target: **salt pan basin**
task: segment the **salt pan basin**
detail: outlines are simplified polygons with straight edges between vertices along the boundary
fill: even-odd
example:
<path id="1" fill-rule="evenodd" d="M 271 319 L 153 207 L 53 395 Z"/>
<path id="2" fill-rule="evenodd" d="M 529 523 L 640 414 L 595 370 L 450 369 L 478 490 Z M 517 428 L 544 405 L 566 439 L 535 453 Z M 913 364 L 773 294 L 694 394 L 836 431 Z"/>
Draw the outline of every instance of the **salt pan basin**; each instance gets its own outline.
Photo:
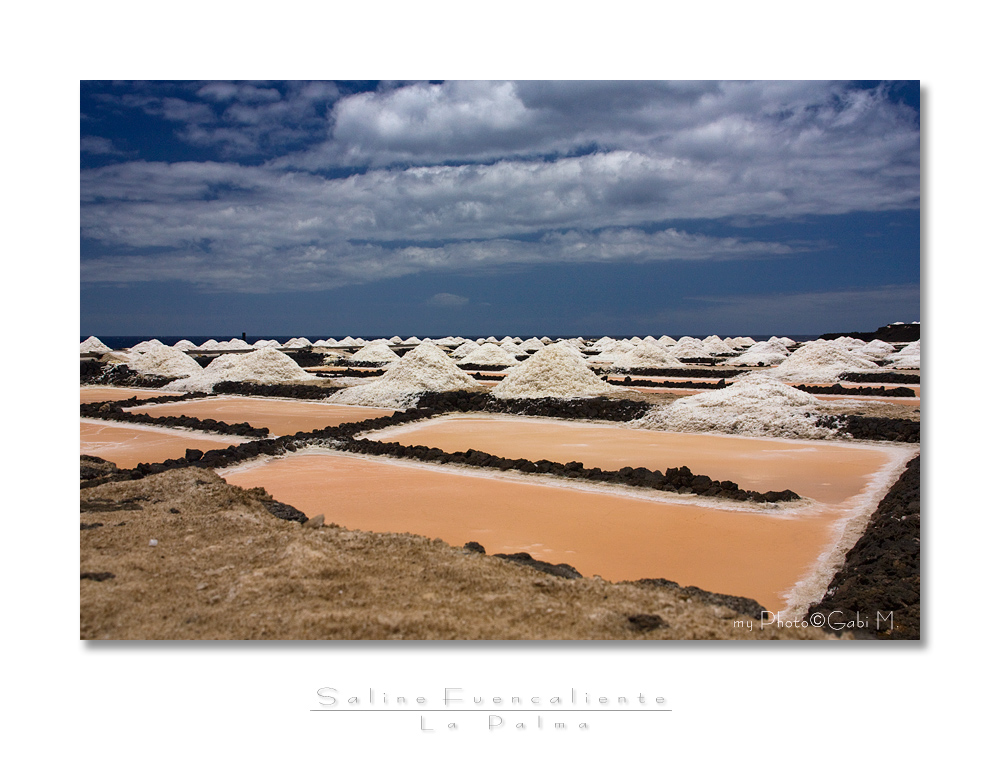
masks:
<path id="1" fill-rule="evenodd" d="M 471 448 L 508 458 L 545 459 L 558 462 L 582 461 L 584 467 L 616 470 L 626 466 L 660 470 L 688 466 L 695 474 L 704 474 L 718 480 L 733 480 L 742 488 L 760 491 L 791 489 L 798 494 L 834 505 L 853 499 L 864 491 L 871 478 L 897 458 L 900 448 L 871 444 L 755 438 L 706 434 L 690 434 L 625 428 L 609 425 L 558 421 L 502 415 L 447 416 L 365 434 L 368 439 L 439 448 L 447 452 L 462 452 Z"/>
<path id="2" fill-rule="evenodd" d="M 93 455 L 110 461 L 121 468 L 133 468 L 140 463 L 153 463 L 183 457 L 187 448 L 205 451 L 225 448 L 248 440 L 243 437 L 220 435 L 177 429 L 158 428 L 105 421 L 80 420 L 80 454 Z"/>
<path id="3" fill-rule="evenodd" d="M 185 415 L 202 419 L 214 419 L 229 423 L 246 422 L 255 427 L 266 427 L 272 435 L 281 436 L 339 425 L 346 422 L 354 422 L 391 415 L 396 410 L 293 400 L 223 396 L 139 407 L 132 410 L 156 417 Z"/>
<path id="4" fill-rule="evenodd" d="M 90 403 L 100 401 L 111 401 L 124 400 L 136 397 L 140 399 L 168 395 L 180 395 L 180 393 L 168 392 L 158 389 L 144 389 L 94 385 L 94 386 L 80 386 L 80 403 Z"/>
<path id="5" fill-rule="evenodd" d="M 885 489 L 873 484 L 854 500 L 832 505 L 803 501 L 794 509 L 695 499 L 650 491 L 619 490 L 583 483 L 416 463 L 404 460 L 359 457 L 311 448 L 287 457 L 245 464 L 221 472 L 228 482 L 244 487 L 264 486 L 277 500 L 289 503 L 311 516 L 324 513 L 328 521 L 350 529 L 416 534 L 441 539 L 454 546 L 478 540 L 489 553 L 525 551 L 551 563 L 569 563 L 586 576 L 598 575 L 613 581 L 660 577 L 716 592 L 753 598 L 771 610 L 794 613 L 823 591 L 831 573 L 823 567 L 844 536 L 845 523 L 869 513 Z"/>

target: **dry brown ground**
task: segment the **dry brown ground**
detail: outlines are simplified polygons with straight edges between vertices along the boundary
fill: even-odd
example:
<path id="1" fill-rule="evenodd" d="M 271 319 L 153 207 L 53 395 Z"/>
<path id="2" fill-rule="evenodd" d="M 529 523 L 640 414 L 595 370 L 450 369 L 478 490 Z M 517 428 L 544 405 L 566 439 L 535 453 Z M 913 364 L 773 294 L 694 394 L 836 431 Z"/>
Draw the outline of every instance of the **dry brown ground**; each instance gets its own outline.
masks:
<path id="1" fill-rule="evenodd" d="M 210 471 L 190 467 L 127 482 L 109 483 L 81 490 L 81 524 L 102 523 L 101 527 L 81 528 L 81 573 L 114 573 L 114 578 L 81 581 L 81 639 L 831 639 L 830 635 L 813 628 L 753 629 L 733 626 L 748 617 L 677 591 L 645 586 L 608 583 L 598 579 L 565 580 L 417 536 L 349 531 L 334 527 L 311 529 L 272 516 L 259 501 L 261 494 L 232 486 Z M 657 615 L 667 625 L 640 631 L 627 618 L 637 615 Z"/>

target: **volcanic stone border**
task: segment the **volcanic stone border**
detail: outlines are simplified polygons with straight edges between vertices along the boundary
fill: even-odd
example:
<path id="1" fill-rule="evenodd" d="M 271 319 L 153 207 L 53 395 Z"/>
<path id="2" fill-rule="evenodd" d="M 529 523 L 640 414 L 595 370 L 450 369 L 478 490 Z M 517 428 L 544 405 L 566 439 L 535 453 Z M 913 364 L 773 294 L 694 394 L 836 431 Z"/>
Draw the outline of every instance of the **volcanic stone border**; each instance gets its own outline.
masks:
<path id="1" fill-rule="evenodd" d="M 606 376 L 605 379 L 609 384 L 621 386 L 664 388 L 691 389 L 723 389 L 728 385 L 724 379 L 720 379 L 718 383 L 700 382 L 685 382 L 659 381 L 644 379 L 634 379 L 630 376 L 626 376 L 623 380 L 612 379 Z"/>
<path id="2" fill-rule="evenodd" d="M 216 384 L 213 389 L 214 394 L 224 394 L 288 398 L 303 400 L 323 400 L 341 388 L 312 385 L 290 384 L 260 384 L 249 382 L 243 382 L 223 381 Z"/>
<path id="3" fill-rule="evenodd" d="M 577 419 L 590 419 L 621 422 L 634 420 L 646 414 L 653 406 L 647 402 L 624 399 L 615 399 L 599 397 L 570 399 L 552 398 L 530 399 L 500 399 L 488 393 L 475 393 L 457 391 L 444 393 L 423 393 L 416 401 L 416 408 L 433 410 L 438 413 L 461 412 L 482 412 Z"/>
<path id="4" fill-rule="evenodd" d="M 596 468 L 586 469 L 581 462 L 560 463 L 547 460 L 510 459 L 473 449 L 462 452 L 446 452 L 438 448 L 362 439 L 350 439 L 340 445 L 340 449 L 359 454 L 401 458 L 452 465 L 462 465 L 533 474 L 545 474 L 560 477 L 647 488 L 655 490 L 762 503 L 785 502 L 801 498 L 791 490 L 760 492 L 740 489 L 735 482 L 714 480 L 705 475 L 694 475 L 687 466 L 652 471 L 643 467 L 623 467 L 615 472 Z"/>
<path id="5" fill-rule="evenodd" d="M 733 369 L 727 368 L 711 369 L 689 368 L 638 368 L 620 369 L 612 367 L 595 369 L 597 373 L 609 374 L 618 373 L 626 373 L 633 376 L 658 376 L 719 379 L 729 379 L 745 373 L 749 369 Z"/>
<path id="6" fill-rule="evenodd" d="M 160 388 L 173 380 L 165 377 L 143 375 L 133 370 L 123 363 L 111 364 L 93 360 L 80 360 L 80 381 L 84 384 L 147 388 Z"/>
<path id="7" fill-rule="evenodd" d="M 330 370 L 314 372 L 315 376 L 330 378 L 350 377 L 355 378 L 372 378 L 381 376 L 386 372 L 382 369 L 376 370 L 362 371 L 350 368 L 342 368 L 339 366 L 328 366 Z"/>
<path id="8" fill-rule="evenodd" d="M 426 410 L 411 409 L 406 411 L 398 411 L 390 416 L 343 424 L 269 439 L 262 438 L 206 452 L 196 449 L 188 449 L 184 458 L 170 459 L 157 463 L 141 463 L 132 469 L 119 469 L 108 475 L 81 482 L 81 489 L 110 481 L 134 480 L 150 474 L 191 466 L 216 469 L 226 467 L 264 455 L 278 456 L 297 451 L 301 447 L 316 445 L 335 447 L 363 432 L 434 417 L 436 413 Z"/>
<path id="9" fill-rule="evenodd" d="M 857 415 L 817 415 L 815 419 L 818 426 L 830 428 L 849 435 L 852 439 L 863 440 L 890 441 L 908 443 L 920 443 L 920 422 L 903 419 L 879 417 L 868 417 Z"/>
<path id="10" fill-rule="evenodd" d="M 870 383 L 875 382 L 901 384 L 920 384 L 920 374 L 914 375 L 894 372 L 882 373 L 846 372 L 840 375 L 839 380 L 853 382 L 866 382 Z"/>
<path id="11" fill-rule="evenodd" d="M 124 405 L 135 406 L 138 399 L 133 398 L 123 404 L 119 402 L 97 402 L 80 405 L 80 415 L 88 418 L 172 428 L 181 428 L 254 438 L 260 438 L 269 436 L 269 429 L 255 427 L 246 422 L 238 423 L 227 423 L 209 418 L 201 419 L 184 415 L 155 417 L 145 413 L 130 413 L 123 410 Z M 152 399 L 143 399 L 138 403 L 162 403 L 168 401 L 191 400 L 183 396 L 163 396 Z M 190 394 L 198 398 L 205 397 L 204 393 Z"/>
<path id="12" fill-rule="evenodd" d="M 895 639 L 920 639 L 920 459 L 919 455 L 909 462 L 904 472 L 882 500 L 873 514 L 865 532 L 846 557 L 844 566 L 834 577 L 823 599 L 809 608 L 808 616 L 823 615 L 823 627 L 832 630 L 832 625 L 862 620 L 867 622 L 862 631 L 852 628 L 858 638 Z M 878 618 L 892 612 L 891 622 Z"/>
<path id="13" fill-rule="evenodd" d="M 883 386 L 877 387 L 845 387 L 837 383 L 829 387 L 820 387 L 805 385 L 794 385 L 796 389 L 812 394 L 827 395 L 845 395 L 868 396 L 897 397 L 916 397 L 916 393 L 912 388 L 904 387 L 887 388 Z"/>

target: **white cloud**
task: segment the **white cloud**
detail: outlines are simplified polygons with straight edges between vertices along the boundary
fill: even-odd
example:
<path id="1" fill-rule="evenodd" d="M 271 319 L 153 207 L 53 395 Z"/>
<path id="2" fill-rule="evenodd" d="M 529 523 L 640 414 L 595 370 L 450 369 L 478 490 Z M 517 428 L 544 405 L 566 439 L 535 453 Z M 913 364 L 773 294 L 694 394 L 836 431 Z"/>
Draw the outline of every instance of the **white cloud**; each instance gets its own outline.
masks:
<path id="1" fill-rule="evenodd" d="M 453 294 L 442 292 L 434 295 L 426 301 L 427 305 L 449 308 L 457 308 L 465 306 L 469 302 L 469 298 Z"/>

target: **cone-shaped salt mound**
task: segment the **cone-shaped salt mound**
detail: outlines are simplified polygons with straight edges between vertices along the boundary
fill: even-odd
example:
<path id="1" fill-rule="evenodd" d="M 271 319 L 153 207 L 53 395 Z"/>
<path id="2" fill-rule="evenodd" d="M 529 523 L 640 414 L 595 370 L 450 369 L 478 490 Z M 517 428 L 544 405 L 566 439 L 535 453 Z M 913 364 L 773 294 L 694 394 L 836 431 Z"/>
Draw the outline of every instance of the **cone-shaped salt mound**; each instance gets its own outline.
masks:
<path id="1" fill-rule="evenodd" d="M 142 352 L 135 354 L 129 353 L 126 362 L 131 369 L 143 375 L 158 376 L 175 379 L 187 377 L 200 373 L 204 370 L 197 362 L 183 351 L 174 347 L 166 346 L 154 346 Z"/>
<path id="2" fill-rule="evenodd" d="M 306 381 L 314 379 L 286 355 L 271 347 L 266 347 L 248 353 L 222 355 L 214 360 L 201 372 L 188 378 L 176 380 L 167 385 L 165 389 L 192 392 L 210 392 L 217 383 L 225 381 L 244 382 L 253 382 L 261 384 L 280 384 Z"/>
<path id="3" fill-rule="evenodd" d="M 874 362 L 848 352 L 830 341 L 818 340 L 806 344 L 793 353 L 779 367 L 768 370 L 774 377 L 785 381 L 806 382 L 836 382 L 842 373 L 856 371 L 878 371 L 878 367 Z"/>
<path id="4" fill-rule="evenodd" d="M 444 392 L 478 389 L 480 385 L 455 365 L 451 358 L 438 347 L 432 344 L 421 344 L 388 368 L 382 376 L 367 384 L 346 388 L 333 394 L 328 400 L 335 403 L 394 408 L 404 408 L 412 404 L 416 397 L 425 392 Z"/>
<path id="5" fill-rule="evenodd" d="M 89 337 L 80 344 L 80 353 L 98 353 L 105 354 L 113 351 L 95 336 Z"/>
<path id="6" fill-rule="evenodd" d="M 130 352 L 136 353 L 148 351 L 151 348 L 165 346 L 162 342 L 154 338 L 139 343 L 130 348 Z"/>
<path id="7" fill-rule="evenodd" d="M 740 355 L 725 360 L 723 365 L 738 366 L 773 366 L 784 362 L 789 353 L 786 347 L 778 341 L 772 342 L 760 342 L 756 343 Z"/>
<path id="8" fill-rule="evenodd" d="M 665 349 L 655 342 L 651 343 L 645 341 L 626 354 L 618 356 L 612 361 L 614 366 L 622 368 L 640 368 L 685 367 L 681 361 L 667 353 Z"/>
<path id="9" fill-rule="evenodd" d="M 514 366 L 519 362 L 515 356 L 502 346 L 486 343 L 469 352 L 465 357 L 458 361 L 458 365 Z"/>
<path id="10" fill-rule="evenodd" d="M 536 352 L 529 358 L 511 370 L 506 378 L 494 387 L 492 394 L 499 398 L 537 398 L 554 397 L 558 398 L 589 397 L 613 394 L 610 387 L 593 374 L 578 351 L 572 347 L 560 345 L 551 345 Z"/>
<path id="11" fill-rule="evenodd" d="M 822 410 L 822 404 L 809 394 L 786 385 L 762 372 L 755 372 L 739 376 L 730 387 L 680 399 L 671 405 L 655 409 L 636 422 L 635 427 L 682 432 L 707 432 L 759 437 L 827 439 L 836 435 L 833 430 L 816 426 L 814 419 L 807 414 Z"/>
<path id="12" fill-rule="evenodd" d="M 401 358 L 385 344 L 371 344 L 362 348 L 358 352 L 347 358 L 347 362 L 388 363 L 396 362 Z"/>

